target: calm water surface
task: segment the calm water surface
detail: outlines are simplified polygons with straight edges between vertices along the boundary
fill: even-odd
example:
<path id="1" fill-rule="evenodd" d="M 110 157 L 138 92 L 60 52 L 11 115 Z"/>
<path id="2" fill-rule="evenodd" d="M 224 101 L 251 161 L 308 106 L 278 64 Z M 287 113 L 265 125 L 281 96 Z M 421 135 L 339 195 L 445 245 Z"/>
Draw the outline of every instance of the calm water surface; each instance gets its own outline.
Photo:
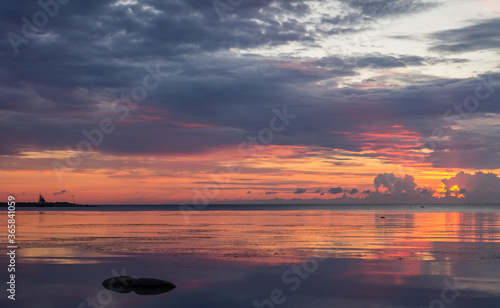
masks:
<path id="1" fill-rule="evenodd" d="M 18 298 L 14 305 L 2 299 L 2 307 L 147 307 L 458 307 L 500 307 L 500 213 L 495 207 L 455 208 L 434 206 L 390 207 L 377 206 L 368 210 L 363 207 L 312 208 L 282 207 L 253 210 L 243 207 L 238 210 L 217 207 L 189 215 L 188 222 L 183 213 L 172 209 L 150 207 L 136 212 L 137 207 L 129 207 L 124 212 L 112 207 L 65 211 L 54 209 L 39 211 L 18 211 L 17 231 L 19 236 L 18 265 Z M 121 274 L 164 279 L 178 285 L 173 291 L 153 296 L 111 293 L 100 285 L 106 279 Z"/>

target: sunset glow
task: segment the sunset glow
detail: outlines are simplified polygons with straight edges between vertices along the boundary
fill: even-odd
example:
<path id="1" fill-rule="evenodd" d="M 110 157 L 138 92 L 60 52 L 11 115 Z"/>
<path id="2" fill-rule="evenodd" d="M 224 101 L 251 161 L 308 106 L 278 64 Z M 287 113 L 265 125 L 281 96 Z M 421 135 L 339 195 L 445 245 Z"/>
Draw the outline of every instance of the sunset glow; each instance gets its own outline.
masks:
<path id="1" fill-rule="evenodd" d="M 483 0 L 15 0 L 0 3 L 0 23 L 4 31 L 0 46 L 0 203 L 4 208 L 4 298 L 10 308 L 81 308 L 174 307 L 235 308 L 467 307 L 498 308 L 500 304 L 500 27 L 500 0 Z"/>

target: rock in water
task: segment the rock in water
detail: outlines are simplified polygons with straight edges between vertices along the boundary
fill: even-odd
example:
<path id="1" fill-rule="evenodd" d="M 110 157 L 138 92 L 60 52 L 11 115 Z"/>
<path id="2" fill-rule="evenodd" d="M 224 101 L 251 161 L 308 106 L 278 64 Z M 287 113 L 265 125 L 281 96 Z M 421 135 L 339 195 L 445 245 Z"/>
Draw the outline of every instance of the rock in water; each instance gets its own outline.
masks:
<path id="1" fill-rule="evenodd" d="M 155 295 L 168 292 L 177 287 L 174 284 L 168 281 L 158 279 L 148 278 L 141 278 L 135 279 L 132 283 L 132 290 L 136 293 L 140 295 Z"/>
<path id="2" fill-rule="evenodd" d="M 130 276 L 118 276 L 105 280 L 102 284 L 105 288 L 111 291 L 119 293 L 130 293 L 133 289 L 132 284 L 136 279 Z"/>

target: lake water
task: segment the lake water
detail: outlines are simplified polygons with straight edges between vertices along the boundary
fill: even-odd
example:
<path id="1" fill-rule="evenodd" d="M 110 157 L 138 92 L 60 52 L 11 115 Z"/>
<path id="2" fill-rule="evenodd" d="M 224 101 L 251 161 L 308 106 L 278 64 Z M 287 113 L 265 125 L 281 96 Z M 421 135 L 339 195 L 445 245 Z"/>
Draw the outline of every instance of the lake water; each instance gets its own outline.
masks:
<path id="1" fill-rule="evenodd" d="M 500 207 L 479 205 L 461 206 L 414 205 L 410 206 L 225 206 L 210 206 L 204 211 L 183 212 L 172 206 L 109 206 L 64 210 L 53 208 L 17 210 L 18 251 L 17 262 L 17 301 L 13 303 L 2 298 L 1 306 L 30 308 L 75 307 L 338 307 L 500 307 Z M 173 282 L 178 288 L 159 295 L 120 294 L 109 291 L 101 286 L 104 280 L 119 275 L 164 279 Z"/>

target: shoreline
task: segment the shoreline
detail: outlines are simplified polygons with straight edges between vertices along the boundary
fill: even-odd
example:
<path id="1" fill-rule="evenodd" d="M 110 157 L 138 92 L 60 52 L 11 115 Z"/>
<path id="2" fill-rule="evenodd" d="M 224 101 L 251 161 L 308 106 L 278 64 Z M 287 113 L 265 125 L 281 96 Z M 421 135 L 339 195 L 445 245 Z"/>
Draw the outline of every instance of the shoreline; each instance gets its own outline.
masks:
<path id="1" fill-rule="evenodd" d="M 475 212 L 500 212 L 500 204 L 455 205 L 353 205 L 245 205 L 241 204 L 227 205 L 211 205 L 199 210 L 195 208 L 189 211 L 187 211 L 177 205 L 81 205 L 77 205 L 70 203 L 56 203 L 46 204 L 42 206 L 37 203 L 18 203 L 17 210 L 32 211 L 44 210 L 55 211 L 61 210 L 70 211 L 89 211 L 112 212 L 127 212 L 131 211 L 142 212 L 156 211 L 167 212 L 178 212 L 188 217 L 203 213 L 208 213 L 216 211 L 273 211 L 277 212 L 284 211 L 313 211 L 344 212 L 353 212 L 378 213 L 382 214 L 397 213 L 417 213 L 436 212 L 449 213 L 454 212 L 458 213 Z M 5 203 L 1 203 L 0 206 L 3 205 L 7 208 Z"/>
<path id="2" fill-rule="evenodd" d="M 85 207 L 99 207 L 96 205 L 90 205 L 86 204 L 86 205 L 70 203 L 68 202 L 53 202 L 42 204 L 40 204 L 36 202 L 19 202 L 15 203 L 16 208 L 19 207 L 43 208 L 52 207 L 70 207 L 74 208 Z M 6 208 L 8 207 L 8 203 L 4 202 L 0 202 L 0 207 L 4 207 Z"/>

